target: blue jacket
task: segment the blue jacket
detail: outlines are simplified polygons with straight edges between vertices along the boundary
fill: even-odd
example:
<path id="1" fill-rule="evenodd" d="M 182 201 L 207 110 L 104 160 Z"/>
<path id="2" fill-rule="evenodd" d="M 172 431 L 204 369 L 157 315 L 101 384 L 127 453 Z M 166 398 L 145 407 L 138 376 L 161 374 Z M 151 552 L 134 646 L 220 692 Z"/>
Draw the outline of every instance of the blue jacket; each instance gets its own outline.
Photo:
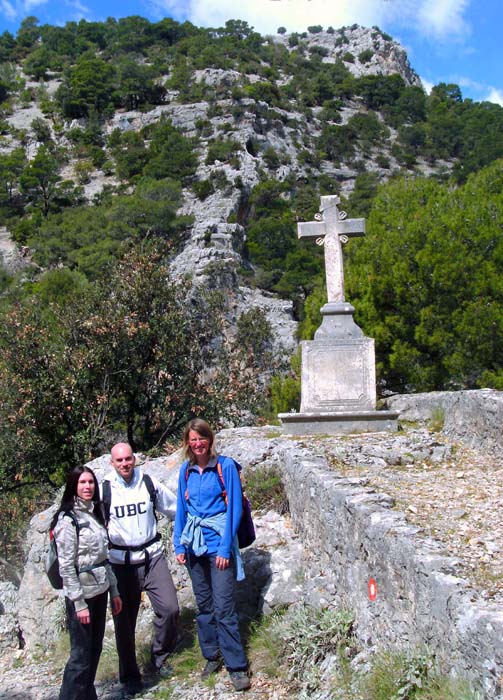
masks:
<path id="1" fill-rule="evenodd" d="M 180 543 L 180 538 L 186 524 L 188 513 L 194 516 L 205 519 L 226 512 L 225 528 L 222 536 L 212 528 L 202 527 L 208 555 L 221 556 L 228 559 L 231 555 L 233 543 L 242 515 L 242 494 L 240 478 L 234 459 L 220 455 L 216 458 L 212 458 L 201 474 L 197 465 L 189 465 L 187 460 L 181 466 L 179 475 L 176 512 L 174 532 L 174 544 L 176 554 L 185 553 L 187 549 L 185 545 Z M 217 471 L 217 461 L 220 462 L 228 500 L 227 507 L 222 496 L 222 484 Z M 185 478 L 188 468 L 188 479 Z M 188 492 L 188 501 L 185 497 Z"/>

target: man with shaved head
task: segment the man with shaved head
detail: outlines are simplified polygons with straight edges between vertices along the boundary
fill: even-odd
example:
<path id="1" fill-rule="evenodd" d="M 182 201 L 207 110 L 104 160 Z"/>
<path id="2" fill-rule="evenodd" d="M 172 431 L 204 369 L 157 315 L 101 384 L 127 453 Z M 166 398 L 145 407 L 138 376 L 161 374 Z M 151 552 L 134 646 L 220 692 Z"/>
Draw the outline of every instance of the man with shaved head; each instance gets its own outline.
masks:
<path id="1" fill-rule="evenodd" d="M 110 541 L 109 558 L 116 576 L 123 605 L 121 613 L 114 618 L 116 640 L 119 659 L 119 675 L 127 693 L 131 695 L 141 692 L 143 685 L 141 673 L 137 663 L 135 645 L 135 631 L 142 590 L 148 594 L 154 613 L 154 629 L 148 674 L 164 677 L 170 674 L 170 668 L 165 662 L 176 645 L 179 609 L 176 592 L 163 551 L 161 537 L 157 530 L 156 509 L 174 520 L 176 504 L 176 497 L 171 490 L 135 466 L 136 459 L 131 446 L 126 443 L 116 443 L 111 450 L 112 473 L 101 483 L 102 494 Z"/>

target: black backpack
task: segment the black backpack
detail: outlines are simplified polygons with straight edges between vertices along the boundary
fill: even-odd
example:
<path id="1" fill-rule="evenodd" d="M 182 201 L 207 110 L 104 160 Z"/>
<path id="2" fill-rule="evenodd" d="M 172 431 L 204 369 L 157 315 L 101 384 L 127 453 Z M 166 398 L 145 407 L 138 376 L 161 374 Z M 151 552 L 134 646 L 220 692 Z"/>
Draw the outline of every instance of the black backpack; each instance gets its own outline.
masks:
<path id="1" fill-rule="evenodd" d="M 57 590 L 61 590 L 63 587 L 63 583 L 59 568 L 59 562 L 56 541 L 54 536 L 53 527 L 49 531 L 49 548 L 46 556 L 45 565 L 45 570 L 52 587 Z M 78 544 L 80 526 L 74 514 L 70 511 L 65 511 L 64 513 L 65 517 L 69 517 L 76 529 L 77 543 Z"/>

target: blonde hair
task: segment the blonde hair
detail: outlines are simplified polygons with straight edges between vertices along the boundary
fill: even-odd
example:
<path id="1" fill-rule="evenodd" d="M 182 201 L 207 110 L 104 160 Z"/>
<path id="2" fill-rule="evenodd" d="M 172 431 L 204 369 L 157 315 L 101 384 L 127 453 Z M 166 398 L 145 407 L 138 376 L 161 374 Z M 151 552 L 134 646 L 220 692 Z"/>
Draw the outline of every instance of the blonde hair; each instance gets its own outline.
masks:
<path id="1" fill-rule="evenodd" d="M 190 431 L 197 432 L 201 437 L 209 440 L 209 458 L 217 456 L 213 431 L 209 425 L 205 420 L 199 418 L 195 418 L 188 423 L 184 431 L 183 438 L 183 453 L 185 458 L 188 459 L 190 464 L 196 464 L 196 459 L 189 443 L 189 435 Z"/>

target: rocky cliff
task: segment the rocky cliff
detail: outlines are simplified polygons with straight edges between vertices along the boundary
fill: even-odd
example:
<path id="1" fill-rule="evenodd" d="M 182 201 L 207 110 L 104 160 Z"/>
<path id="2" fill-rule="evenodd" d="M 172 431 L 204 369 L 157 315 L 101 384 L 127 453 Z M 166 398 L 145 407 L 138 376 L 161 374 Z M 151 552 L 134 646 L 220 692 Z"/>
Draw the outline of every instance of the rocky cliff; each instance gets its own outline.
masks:
<path id="1" fill-rule="evenodd" d="M 184 103 L 178 91 L 168 90 L 164 104 L 149 111 L 119 111 L 105 121 L 104 132 L 109 135 L 116 128 L 122 132 L 140 129 L 166 116 L 187 135 L 199 137 L 197 179 L 219 182 L 214 192 L 201 200 L 189 189 L 185 189 L 182 213 L 193 217 L 193 224 L 182 250 L 172 262 L 174 276 L 191 276 L 198 284 L 207 284 L 225 291 L 231 299 L 230 316 L 255 306 L 263 309 L 275 332 L 277 347 L 290 355 L 296 346 L 292 304 L 243 285 L 237 272 L 250 265 L 244 254 L 244 230 L 242 226 L 249 192 L 264 176 L 280 180 L 291 177 L 297 180 L 322 176 L 337 182 L 337 190 L 342 193 L 350 192 L 363 161 L 367 170 L 376 172 L 384 179 L 400 166 L 391 154 L 394 134 L 384 148 L 391 164 L 384 169 L 376 164 L 376 153 L 364 154 L 357 151 L 351 162 L 325 162 L 320 167 L 299 158 L 300 150 L 314 150 L 314 140 L 321 132 L 322 124 L 318 118 L 320 107 L 287 111 L 256 98 L 241 97 L 238 102 L 229 96 L 232 89 L 255 84 L 262 79 L 257 75 L 209 67 L 195 72 L 193 80 L 210 88 L 216 97 L 211 101 Z M 375 28 L 354 27 L 302 35 L 294 43 L 288 34 L 265 37 L 263 41 L 280 43 L 290 51 L 300 43 L 307 57 L 318 54 L 324 64 L 341 60 L 354 76 L 399 74 L 407 85 L 420 85 L 420 80 L 409 64 L 405 51 L 399 44 Z M 16 132 L 2 137 L 0 152 L 8 153 L 23 142 L 29 157 L 33 158 L 39 147 L 32 124 L 35 118 L 48 122 L 55 145 L 67 148 L 71 146 L 65 134 L 69 129 L 85 125 L 84 120 L 56 126 L 48 121 L 36 99 L 30 104 L 14 105 L 13 112 L 5 119 Z M 119 185 L 115 177 L 98 168 L 92 171 L 83 186 L 88 202 L 105 187 Z M 207 161 L 209 146 L 216 138 L 236 141 L 237 148 L 232 162 Z M 4 235 L 0 240 L 0 250 L 7 266 L 18 267 L 29 258 L 29 250 L 18 256 L 13 255 L 11 241 Z M 352 115 L 367 111 L 360 99 L 345 100 L 341 110 L 340 124 L 345 124 Z M 26 82 L 27 90 L 38 91 L 42 88 L 48 96 L 53 96 L 61 80 L 56 79 L 43 83 Z M 78 183 L 77 161 L 70 159 L 61 175 Z M 292 77 L 282 75 L 271 81 L 280 92 Z M 278 161 L 273 164 L 267 157 L 273 151 Z"/>

